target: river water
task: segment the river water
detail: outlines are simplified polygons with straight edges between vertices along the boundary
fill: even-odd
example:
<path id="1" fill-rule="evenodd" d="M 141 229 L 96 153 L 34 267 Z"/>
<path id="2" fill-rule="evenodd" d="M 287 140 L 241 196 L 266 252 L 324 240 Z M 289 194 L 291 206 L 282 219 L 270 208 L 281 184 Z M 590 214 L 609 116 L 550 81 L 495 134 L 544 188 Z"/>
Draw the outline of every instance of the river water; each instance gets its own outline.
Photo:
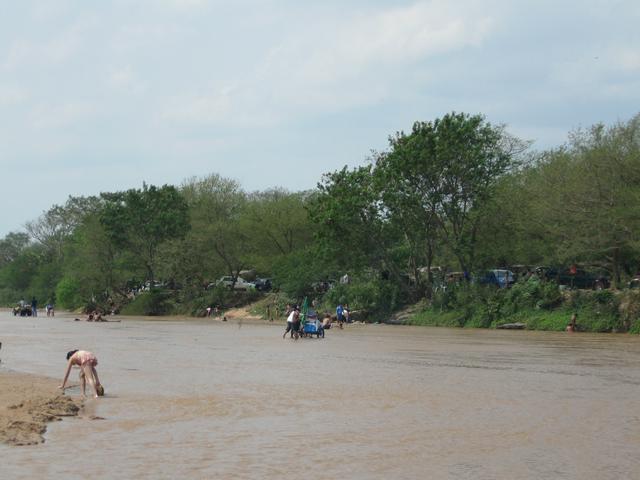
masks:
<path id="1" fill-rule="evenodd" d="M 282 340 L 283 325 L 196 320 L 153 320 L 122 317 L 121 323 L 74 322 L 70 316 L 18 318 L 0 312 L 1 368 L 62 378 L 66 352 L 76 347 L 93 351 L 99 359 L 98 372 L 107 392 L 104 398 L 87 400 L 83 415 L 49 425 L 45 444 L 29 447 L 0 446 L 0 478 L 89 478 L 422 479 L 640 479 L 640 338 L 634 336 L 449 329 L 376 325 L 355 325 L 328 331 L 325 339 Z"/>

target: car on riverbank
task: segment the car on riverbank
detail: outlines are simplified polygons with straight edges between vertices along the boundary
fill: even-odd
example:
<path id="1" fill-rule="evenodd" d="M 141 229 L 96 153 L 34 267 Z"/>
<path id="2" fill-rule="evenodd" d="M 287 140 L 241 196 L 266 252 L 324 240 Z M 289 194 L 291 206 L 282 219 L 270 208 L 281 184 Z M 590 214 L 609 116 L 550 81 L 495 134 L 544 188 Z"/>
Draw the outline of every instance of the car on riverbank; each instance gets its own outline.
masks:
<path id="1" fill-rule="evenodd" d="M 225 286 L 230 289 L 237 290 L 246 291 L 255 290 L 256 286 L 254 283 L 246 281 L 242 277 L 238 276 L 234 281 L 234 276 L 222 276 L 216 283 L 216 285 L 221 285 Z"/>
<path id="2" fill-rule="evenodd" d="M 270 278 L 256 278 L 254 282 L 253 282 L 255 286 L 255 289 L 259 291 L 268 291 L 272 289 L 272 282 Z"/>
<path id="3" fill-rule="evenodd" d="M 608 277 L 599 272 L 591 272 L 583 268 L 572 266 L 567 268 L 539 267 L 536 270 L 539 276 L 548 280 L 556 281 L 559 285 L 574 289 L 588 289 L 601 290 L 610 287 L 610 281 Z"/>
<path id="4" fill-rule="evenodd" d="M 495 286 L 499 288 L 506 288 L 510 287 L 514 284 L 516 280 L 516 276 L 511 270 L 501 269 L 495 269 L 491 270 L 488 270 L 484 272 L 476 278 L 477 283 L 485 285 L 491 285 Z"/>

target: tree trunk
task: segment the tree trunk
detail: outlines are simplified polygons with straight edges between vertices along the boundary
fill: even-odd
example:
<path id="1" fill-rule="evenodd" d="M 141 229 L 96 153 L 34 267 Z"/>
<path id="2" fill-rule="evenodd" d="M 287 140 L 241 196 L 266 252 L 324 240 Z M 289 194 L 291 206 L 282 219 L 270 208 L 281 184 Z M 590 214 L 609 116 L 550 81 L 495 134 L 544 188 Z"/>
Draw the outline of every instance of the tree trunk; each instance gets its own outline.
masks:
<path id="1" fill-rule="evenodd" d="M 620 250 L 617 246 L 613 249 L 612 272 L 613 288 L 618 289 L 620 286 Z"/>
<path id="2" fill-rule="evenodd" d="M 433 296 L 433 274 L 431 270 L 433 259 L 433 250 L 431 240 L 427 240 L 427 283 L 425 293 L 425 297 L 430 301 Z"/>

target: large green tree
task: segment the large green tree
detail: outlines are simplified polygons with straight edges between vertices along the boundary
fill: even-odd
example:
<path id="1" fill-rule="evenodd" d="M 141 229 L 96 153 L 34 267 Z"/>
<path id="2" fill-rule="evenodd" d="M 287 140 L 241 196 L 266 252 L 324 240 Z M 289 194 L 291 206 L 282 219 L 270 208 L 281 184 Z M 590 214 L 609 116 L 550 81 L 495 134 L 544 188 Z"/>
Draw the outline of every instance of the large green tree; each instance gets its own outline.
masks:
<path id="1" fill-rule="evenodd" d="M 286 256 L 311 244 L 313 239 L 313 230 L 306 207 L 309 195 L 305 192 L 292 193 L 282 189 L 271 189 L 261 192 L 257 192 L 250 194 L 243 215 L 252 234 L 252 239 L 255 244 L 253 266 L 261 271 L 270 271 L 281 256 Z"/>
<path id="2" fill-rule="evenodd" d="M 479 227 L 486 215 L 486 207 L 494 192 L 498 181 L 513 168 L 516 156 L 526 148 L 526 144 L 508 135 L 502 126 L 493 126 L 480 115 L 470 115 L 462 113 L 451 113 L 431 122 L 415 122 L 410 134 L 400 132 L 390 138 L 390 151 L 377 155 L 374 174 L 379 181 L 379 188 L 385 211 L 391 220 L 399 226 L 407 243 L 409 252 L 409 267 L 419 283 L 418 265 L 422 260 L 426 263 L 428 278 L 426 293 L 430 296 L 432 281 L 431 265 L 437 252 L 445 245 L 454 255 L 463 271 L 474 269 Z"/>
<path id="3" fill-rule="evenodd" d="M 9 232 L 0 242 L 0 269 L 14 261 L 29 244 L 29 235 L 23 232 Z"/>
<path id="4" fill-rule="evenodd" d="M 235 180 L 227 179 L 217 174 L 213 174 L 200 178 L 192 178 L 183 183 L 181 189 L 189 205 L 192 218 L 192 233 L 187 239 L 189 251 L 198 250 L 197 256 L 202 259 L 198 268 L 202 273 L 202 280 L 213 280 L 216 276 L 225 273 L 236 278 L 241 270 L 250 266 L 255 244 L 252 240 L 253 234 L 244 215 L 246 209 L 247 195 Z"/>
<path id="5" fill-rule="evenodd" d="M 326 262 L 332 263 L 335 267 L 336 273 L 355 272 L 371 269 L 377 272 L 386 272 L 399 281 L 401 272 L 396 255 L 397 233 L 391 223 L 387 219 L 383 210 L 378 185 L 372 173 L 372 166 L 364 166 L 350 170 L 345 167 L 341 170 L 324 175 L 322 182 L 318 185 L 318 193 L 310 203 L 309 210 L 312 222 L 315 228 L 318 251 L 322 253 Z"/>
<path id="6" fill-rule="evenodd" d="M 182 194 L 174 186 L 166 185 L 160 187 L 144 185 L 142 189 L 133 189 L 123 192 L 101 194 L 105 204 L 100 213 L 100 221 L 103 226 L 110 241 L 118 248 L 126 249 L 135 254 L 144 270 L 146 279 L 154 281 L 158 260 L 157 255 L 160 247 L 163 243 L 176 238 L 183 238 L 190 229 L 188 205 Z"/>
<path id="7" fill-rule="evenodd" d="M 610 270 L 614 283 L 620 284 L 623 273 L 634 273 L 638 266 L 639 243 L 637 233 L 640 227 L 640 115 L 627 122 L 608 127 L 599 124 L 587 129 L 573 132 L 568 143 L 563 147 L 546 152 L 537 163 L 529 168 L 524 174 L 520 192 L 526 203 L 521 210 L 520 229 L 531 238 L 541 234 L 552 248 L 547 254 L 547 260 L 551 263 L 564 264 L 577 262 L 602 266 Z"/>

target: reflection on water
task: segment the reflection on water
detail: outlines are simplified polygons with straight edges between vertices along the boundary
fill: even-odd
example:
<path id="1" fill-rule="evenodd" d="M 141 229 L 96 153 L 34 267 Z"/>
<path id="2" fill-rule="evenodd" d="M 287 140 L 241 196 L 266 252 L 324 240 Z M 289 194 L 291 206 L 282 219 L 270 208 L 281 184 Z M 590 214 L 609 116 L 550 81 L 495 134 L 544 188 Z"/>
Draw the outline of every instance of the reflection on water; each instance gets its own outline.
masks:
<path id="1" fill-rule="evenodd" d="M 219 323 L 200 321 L 148 321 L 124 318 L 121 323 L 92 324 L 65 318 L 14 318 L 5 313 L 1 314 L 2 367 L 59 377 L 64 373 L 65 353 L 72 348 L 92 349 L 98 356 L 100 377 L 106 387 L 106 397 L 87 401 L 82 417 L 50 425 L 45 445 L 27 448 L 0 446 L 1 478 L 35 478 L 90 475 L 96 478 L 334 478 L 377 479 L 427 478 L 436 479 L 640 479 L 640 464 L 637 453 L 640 446 L 640 339 L 632 336 L 418 328 L 368 325 L 328 331 L 325 339 L 281 340 L 281 325 Z"/>

